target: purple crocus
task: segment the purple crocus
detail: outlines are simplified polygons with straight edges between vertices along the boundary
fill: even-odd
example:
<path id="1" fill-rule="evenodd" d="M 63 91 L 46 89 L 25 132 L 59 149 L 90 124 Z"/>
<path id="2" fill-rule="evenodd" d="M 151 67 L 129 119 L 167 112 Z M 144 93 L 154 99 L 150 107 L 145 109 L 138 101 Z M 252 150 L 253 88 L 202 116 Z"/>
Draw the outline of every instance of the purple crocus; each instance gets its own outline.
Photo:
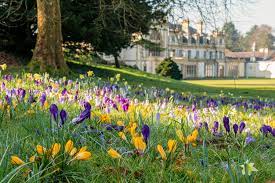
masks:
<path id="1" fill-rule="evenodd" d="M 141 132 L 146 143 L 147 145 L 148 141 L 148 140 L 150 136 L 150 129 L 148 125 L 144 124 L 142 127 L 142 128 Z"/>
<path id="2" fill-rule="evenodd" d="M 46 93 L 42 93 L 42 96 L 41 94 L 40 100 L 41 106 L 44 106 L 44 104 L 46 100 Z"/>
<path id="3" fill-rule="evenodd" d="M 212 129 L 212 133 L 216 133 L 218 130 L 219 126 L 219 122 L 216 121 L 215 120 L 214 125 Z"/>
<path id="4" fill-rule="evenodd" d="M 12 104 L 11 103 L 11 97 L 7 95 L 6 94 L 5 99 L 8 105 Z"/>
<path id="5" fill-rule="evenodd" d="M 245 143 L 248 144 L 249 144 L 256 141 L 254 138 L 249 135 L 246 137 Z"/>
<path id="6" fill-rule="evenodd" d="M 51 104 L 50 109 L 51 116 L 53 117 L 56 122 L 57 122 L 58 118 L 58 108 L 56 104 Z"/>
<path id="7" fill-rule="evenodd" d="M 64 125 L 66 120 L 67 120 L 67 113 L 63 108 L 60 112 L 60 120 L 61 118 L 60 126 L 63 126 Z"/>
<path id="8" fill-rule="evenodd" d="M 23 101 L 24 98 L 26 94 L 26 90 L 25 90 L 21 88 L 20 87 L 17 91 L 17 95 L 19 96 L 19 100 L 22 101 Z"/>
<path id="9" fill-rule="evenodd" d="M 244 129 L 245 127 L 246 126 L 244 122 L 241 122 L 239 126 L 239 131 L 241 134 Z"/>
<path id="10" fill-rule="evenodd" d="M 89 118 L 90 120 L 91 111 L 91 107 L 90 103 L 86 102 L 85 101 L 84 106 L 85 110 L 81 112 L 80 116 L 77 117 L 72 120 L 73 125 L 74 124 L 78 124 L 84 121 L 84 120 Z"/>
<path id="11" fill-rule="evenodd" d="M 269 134 L 267 133 L 270 132 L 271 133 L 272 132 L 272 128 L 271 127 L 267 125 L 263 125 L 260 129 L 261 132 L 265 135 Z"/>
<path id="12" fill-rule="evenodd" d="M 233 126 L 233 128 L 235 135 L 237 134 L 239 126 L 238 128 L 238 124 L 235 123 Z"/>
<path id="13" fill-rule="evenodd" d="M 230 131 L 230 127 L 229 122 L 230 124 L 229 117 L 225 116 L 224 116 L 223 120 L 224 128 L 227 130 L 225 131 L 229 133 Z"/>

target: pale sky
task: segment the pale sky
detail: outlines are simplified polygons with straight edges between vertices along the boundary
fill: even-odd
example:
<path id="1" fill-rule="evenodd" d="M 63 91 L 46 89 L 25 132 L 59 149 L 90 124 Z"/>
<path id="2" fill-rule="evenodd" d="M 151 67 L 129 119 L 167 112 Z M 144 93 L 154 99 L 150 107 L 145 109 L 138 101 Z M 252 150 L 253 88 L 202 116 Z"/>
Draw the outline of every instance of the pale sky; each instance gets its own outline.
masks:
<path id="1" fill-rule="evenodd" d="M 253 25 L 257 25 L 266 24 L 272 26 L 274 30 L 275 28 L 275 0 L 253 0 L 256 2 L 255 3 L 243 8 L 239 13 L 235 13 L 232 18 L 232 20 L 235 24 L 237 29 L 238 29 L 243 33 L 247 32 Z"/>

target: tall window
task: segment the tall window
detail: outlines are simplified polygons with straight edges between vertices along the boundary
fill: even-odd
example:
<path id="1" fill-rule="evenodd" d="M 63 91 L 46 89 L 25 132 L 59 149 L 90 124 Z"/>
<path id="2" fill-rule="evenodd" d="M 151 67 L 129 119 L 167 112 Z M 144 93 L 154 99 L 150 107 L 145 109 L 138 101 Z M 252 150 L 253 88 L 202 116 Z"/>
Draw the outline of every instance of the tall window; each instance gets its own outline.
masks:
<path id="1" fill-rule="evenodd" d="M 205 70 L 206 74 L 205 72 L 206 77 L 212 77 L 213 75 L 213 65 L 211 65 L 207 64 Z"/>
<path id="2" fill-rule="evenodd" d="M 186 68 L 186 76 L 192 78 L 197 76 L 197 66 L 195 65 L 187 65 Z"/>
<path id="3" fill-rule="evenodd" d="M 187 56 L 189 60 L 191 57 L 191 50 L 188 50 L 188 55 Z"/>
<path id="4" fill-rule="evenodd" d="M 204 58 L 205 60 L 207 56 L 207 52 L 205 51 L 204 51 Z"/>
<path id="5" fill-rule="evenodd" d="M 200 58 L 200 51 L 198 49 L 196 52 L 196 57 L 197 59 Z"/>
<path id="6" fill-rule="evenodd" d="M 213 56 L 212 55 L 212 51 L 210 51 L 209 54 L 209 59 L 211 60 Z"/>

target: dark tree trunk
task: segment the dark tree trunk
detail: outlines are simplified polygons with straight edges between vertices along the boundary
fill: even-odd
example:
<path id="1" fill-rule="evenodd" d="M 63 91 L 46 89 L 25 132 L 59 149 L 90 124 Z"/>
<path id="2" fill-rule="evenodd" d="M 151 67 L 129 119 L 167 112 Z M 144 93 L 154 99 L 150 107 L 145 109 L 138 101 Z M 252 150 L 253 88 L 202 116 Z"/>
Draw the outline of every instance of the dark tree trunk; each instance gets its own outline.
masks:
<path id="1" fill-rule="evenodd" d="M 62 44 L 63 40 L 62 38 L 61 23 L 61 19 L 60 0 L 37 0 L 37 18 L 38 32 L 37 37 L 36 44 L 33 55 L 33 64 L 38 65 L 41 71 L 56 70 L 60 70 L 67 71 L 67 66 L 64 59 L 62 48 Z"/>
<path id="2" fill-rule="evenodd" d="M 115 62 L 115 64 L 116 68 L 120 68 L 119 59 L 118 61 L 118 56 L 114 56 Z"/>

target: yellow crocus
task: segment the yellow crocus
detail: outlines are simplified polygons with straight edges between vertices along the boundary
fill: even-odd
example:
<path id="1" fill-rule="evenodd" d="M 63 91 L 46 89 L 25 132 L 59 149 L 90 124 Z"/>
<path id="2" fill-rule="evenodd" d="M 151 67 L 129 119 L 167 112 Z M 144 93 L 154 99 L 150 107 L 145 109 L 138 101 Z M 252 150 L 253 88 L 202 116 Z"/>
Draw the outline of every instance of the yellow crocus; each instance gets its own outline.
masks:
<path id="1" fill-rule="evenodd" d="M 132 137 L 136 136 L 136 133 L 137 123 L 133 123 L 130 128 L 130 133 Z"/>
<path id="2" fill-rule="evenodd" d="M 30 162 L 35 162 L 36 157 L 35 156 L 31 156 L 29 159 Z"/>
<path id="3" fill-rule="evenodd" d="M 196 129 L 192 132 L 192 135 L 196 140 L 198 136 L 198 130 Z"/>
<path id="4" fill-rule="evenodd" d="M 52 158 L 53 157 L 55 157 L 59 152 L 61 148 L 61 144 L 57 143 L 53 144 L 53 145 L 51 149 Z"/>
<path id="5" fill-rule="evenodd" d="M 11 156 L 11 163 L 14 165 L 21 165 L 25 163 L 23 160 L 22 160 L 17 156 Z"/>
<path id="6" fill-rule="evenodd" d="M 185 138 L 182 131 L 178 129 L 177 131 L 176 129 L 176 135 L 178 136 L 179 140 L 183 142 L 184 144 L 185 142 Z"/>
<path id="7" fill-rule="evenodd" d="M 83 152 L 87 150 L 87 146 L 82 146 L 84 147 L 80 148 L 81 149 L 77 152 L 80 153 L 78 152 Z"/>
<path id="8" fill-rule="evenodd" d="M 118 135 L 119 135 L 121 139 L 126 140 L 126 136 L 125 136 L 124 132 L 119 132 Z"/>
<path id="9" fill-rule="evenodd" d="M 157 149 L 161 156 L 163 160 L 167 160 L 166 154 L 162 146 L 161 145 L 157 145 Z"/>
<path id="10" fill-rule="evenodd" d="M 0 66 L 2 70 L 6 70 L 7 68 L 7 64 L 4 64 L 0 65 Z"/>
<path id="11" fill-rule="evenodd" d="M 79 77 L 80 79 L 84 79 L 84 75 L 82 74 L 80 74 Z"/>
<path id="12" fill-rule="evenodd" d="M 91 157 L 91 153 L 87 151 L 81 151 L 83 152 L 79 152 L 75 155 L 74 159 L 79 160 L 87 160 Z"/>
<path id="13" fill-rule="evenodd" d="M 90 78 L 91 77 L 94 75 L 94 72 L 92 71 L 88 71 L 87 74 Z"/>
<path id="14" fill-rule="evenodd" d="M 168 151 L 171 152 L 175 152 L 177 145 L 177 144 L 176 140 L 169 139 L 168 142 Z"/>
<path id="15" fill-rule="evenodd" d="M 121 156 L 117 151 L 112 148 L 108 150 L 108 154 L 113 158 L 116 159 L 121 158 Z"/>
<path id="16" fill-rule="evenodd" d="M 65 151 L 66 153 L 70 153 L 74 147 L 74 144 L 72 140 L 68 140 L 65 146 Z"/>
<path id="17" fill-rule="evenodd" d="M 144 151 L 146 148 L 146 144 L 143 139 L 142 137 L 138 136 L 133 138 L 133 143 L 136 149 L 142 152 L 144 152 Z"/>
<path id="18" fill-rule="evenodd" d="M 36 148 L 37 153 L 41 155 L 45 154 L 47 150 L 45 150 L 47 149 L 40 145 L 37 145 Z"/>
<path id="19" fill-rule="evenodd" d="M 77 148 L 74 147 L 70 152 L 69 154 L 70 156 L 74 156 L 77 152 Z"/>
<path id="20" fill-rule="evenodd" d="M 120 126 L 124 126 L 124 125 L 123 121 L 117 121 L 117 125 Z"/>

